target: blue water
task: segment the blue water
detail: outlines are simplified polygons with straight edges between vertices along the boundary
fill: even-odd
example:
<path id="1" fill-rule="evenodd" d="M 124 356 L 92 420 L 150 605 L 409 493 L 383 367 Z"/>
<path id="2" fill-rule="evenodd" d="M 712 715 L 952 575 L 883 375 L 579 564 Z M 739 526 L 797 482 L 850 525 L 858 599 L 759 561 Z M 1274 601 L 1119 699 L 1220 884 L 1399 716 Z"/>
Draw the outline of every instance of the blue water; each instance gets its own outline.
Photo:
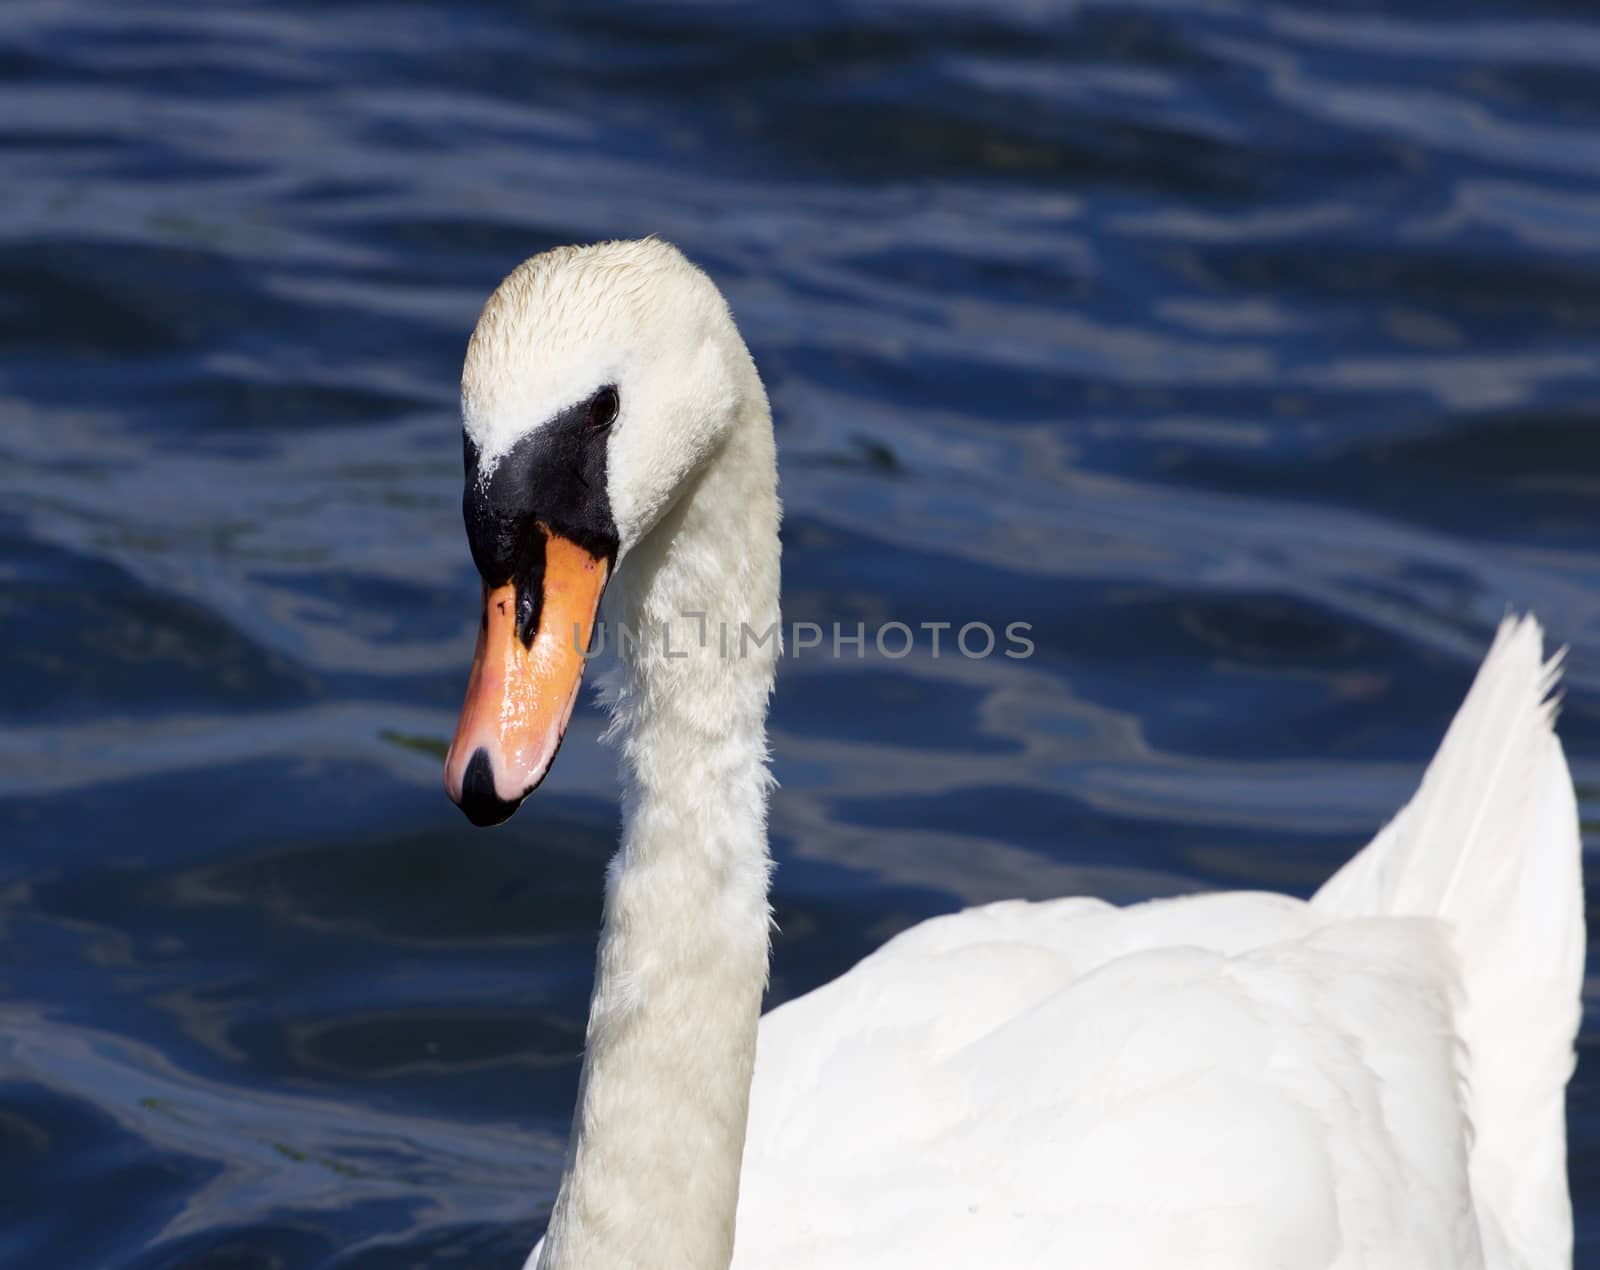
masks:
<path id="1" fill-rule="evenodd" d="M 515 1266 L 546 1220 L 570 1113 L 616 791 L 596 711 L 581 710 L 551 781 L 506 829 L 474 832 L 441 794 L 437 750 L 452 727 L 474 638 L 476 585 L 461 529 L 455 387 L 465 340 L 484 295 L 521 257 L 554 243 L 658 231 L 705 265 L 724 288 L 771 388 L 781 444 L 789 621 L 1031 621 L 1034 657 L 790 658 L 774 702 L 775 1002 L 817 985 L 914 920 L 988 898 L 1096 892 L 1121 901 L 1209 886 L 1311 889 L 1405 799 L 1507 604 L 1533 607 L 1571 652 L 1563 726 L 1589 825 L 1600 806 L 1600 21 L 1582 4 L 911 3 L 684 7 L 342 4 L 8 0 L 0 9 L 0 1238 L 0 1266 L 38 1269 Z M 1600 1073 L 1592 1014 L 1570 1103 L 1581 1264 L 1600 1267 Z"/>

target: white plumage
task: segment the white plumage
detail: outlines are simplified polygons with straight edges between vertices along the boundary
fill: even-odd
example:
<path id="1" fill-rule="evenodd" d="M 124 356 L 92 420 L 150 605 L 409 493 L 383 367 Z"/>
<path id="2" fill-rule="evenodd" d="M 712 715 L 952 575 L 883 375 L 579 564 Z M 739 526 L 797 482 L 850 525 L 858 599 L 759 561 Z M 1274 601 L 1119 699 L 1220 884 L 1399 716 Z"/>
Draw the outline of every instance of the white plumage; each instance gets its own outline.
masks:
<path id="1" fill-rule="evenodd" d="M 702 646 L 670 655 L 648 639 L 623 658 L 611 691 L 625 792 L 623 844 L 607 876 L 606 915 L 572 1147 L 547 1239 L 528 1261 L 543 1270 L 740 1270 L 1102 1267 L 1203 1270 L 1556 1270 L 1572 1260 L 1562 1104 L 1578 1019 L 1584 943 L 1578 829 L 1572 784 L 1552 724 L 1556 662 L 1545 663 L 1536 621 L 1507 619 L 1412 803 L 1309 902 L 1272 894 L 1216 894 L 1117 908 L 1093 899 L 1001 903 L 932 920 L 905 932 L 835 982 L 756 1021 L 766 964 L 765 707 L 777 661 L 771 649 L 730 659 Z M 693 614 L 762 631 L 778 617 L 778 510 L 770 413 L 752 363 L 714 286 L 669 246 L 653 241 L 553 252 L 514 273 L 487 308 L 462 384 L 468 429 L 486 452 L 502 453 L 549 412 L 607 382 L 622 393 L 606 490 L 621 534 L 607 617 L 638 630 Z"/>
<path id="2" fill-rule="evenodd" d="M 926 922 L 904 933 L 836 981 L 762 1020 L 745 1157 L 736 1267 L 1118 1266 L 1296 1270 L 1553 1267 L 1571 1264 L 1562 1100 L 1576 1027 L 1584 942 L 1575 801 L 1546 698 L 1555 672 L 1543 663 L 1537 623 L 1507 621 L 1416 799 L 1309 903 L 1273 894 L 1210 894 L 1120 908 L 1089 899 L 1001 903 Z"/>

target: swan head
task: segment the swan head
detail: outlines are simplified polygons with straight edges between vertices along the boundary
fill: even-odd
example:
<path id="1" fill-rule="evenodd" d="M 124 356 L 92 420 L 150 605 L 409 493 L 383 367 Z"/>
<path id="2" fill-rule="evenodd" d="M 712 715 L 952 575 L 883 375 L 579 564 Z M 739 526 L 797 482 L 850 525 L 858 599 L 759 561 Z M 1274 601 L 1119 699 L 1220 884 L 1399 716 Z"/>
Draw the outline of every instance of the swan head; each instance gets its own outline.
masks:
<path id="1" fill-rule="evenodd" d="M 651 239 L 555 249 L 525 261 L 491 294 L 469 342 L 461 384 L 465 464 L 463 512 L 474 562 L 482 579 L 483 612 L 467 696 L 445 767 L 446 791 L 476 825 L 503 822 L 542 780 L 559 746 L 578 693 L 586 649 L 606 584 L 717 450 L 736 421 L 749 383 L 749 356 L 716 285 L 670 244 Z"/>

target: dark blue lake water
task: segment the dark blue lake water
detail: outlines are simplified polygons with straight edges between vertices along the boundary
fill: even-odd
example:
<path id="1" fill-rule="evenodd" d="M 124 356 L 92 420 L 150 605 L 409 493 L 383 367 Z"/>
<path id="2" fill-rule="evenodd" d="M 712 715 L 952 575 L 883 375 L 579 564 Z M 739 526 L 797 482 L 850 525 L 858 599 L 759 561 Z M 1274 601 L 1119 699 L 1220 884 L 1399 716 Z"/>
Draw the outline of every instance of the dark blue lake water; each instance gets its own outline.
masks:
<path id="1" fill-rule="evenodd" d="M 458 373 L 465 340 L 485 294 L 523 256 L 559 242 L 656 232 L 676 241 L 723 285 L 772 391 L 782 456 L 788 620 L 1032 623 L 1033 658 L 790 658 L 774 702 L 775 1002 L 816 986 L 912 921 L 989 898 L 1093 892 L 1121 901 L 1209 886 L 1311 889 L 1405 800 L 1507 605 L 1532 606 L 1571 653 L 1563 728 L 1588 819 L 1600 813 L 1600 25 L 1587 5 L 1560 4 L 919 3 L 741 6 L 234 4 L 10 0 L 0 7 L 0 1245 L 0 1265 L 31 1270 L 514 1267 L 546 1221 L 575 1089 L 604 864 L 617 821 L 611 757 L 586 704 L 547 787 L 502 831 L 474 832 L 441 793 L 439 765 L 473 649 L 477 588 L 459 520 Z M 1581 1264 L 1600 1265 L 1600 1071 L 1591 1024 L 1570 1105 Z"/>

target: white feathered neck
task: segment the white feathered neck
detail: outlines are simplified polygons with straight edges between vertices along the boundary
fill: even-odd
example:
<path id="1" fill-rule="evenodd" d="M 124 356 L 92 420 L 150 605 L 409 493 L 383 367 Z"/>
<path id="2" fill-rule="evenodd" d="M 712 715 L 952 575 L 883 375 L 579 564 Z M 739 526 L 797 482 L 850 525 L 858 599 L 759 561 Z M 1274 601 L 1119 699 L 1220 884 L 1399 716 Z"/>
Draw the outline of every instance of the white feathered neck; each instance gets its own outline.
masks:
<path id="1" fill-rule="evenodd" d="M 624 820 L 621 848 L 608 870 L 605 911 L 579 1100 L 564 1176 L 538 1266 L 543 1270 L 659 1268 L 722 1270 L 730 1261 L 758 1018 L 767 969 L 768 943 L 765 716 L 776 664 L 776 637 L 755 641 L 779 623 L 779 547 L 774 440 L 765 393 L 741 341 L 732 364 L 731 417 L 721 446 L 683 486 L 652 531 L 631 547 L 606 597 L 607 624 L 640 635 L 619 648 L 610 736 L 620 741 Z"/>

